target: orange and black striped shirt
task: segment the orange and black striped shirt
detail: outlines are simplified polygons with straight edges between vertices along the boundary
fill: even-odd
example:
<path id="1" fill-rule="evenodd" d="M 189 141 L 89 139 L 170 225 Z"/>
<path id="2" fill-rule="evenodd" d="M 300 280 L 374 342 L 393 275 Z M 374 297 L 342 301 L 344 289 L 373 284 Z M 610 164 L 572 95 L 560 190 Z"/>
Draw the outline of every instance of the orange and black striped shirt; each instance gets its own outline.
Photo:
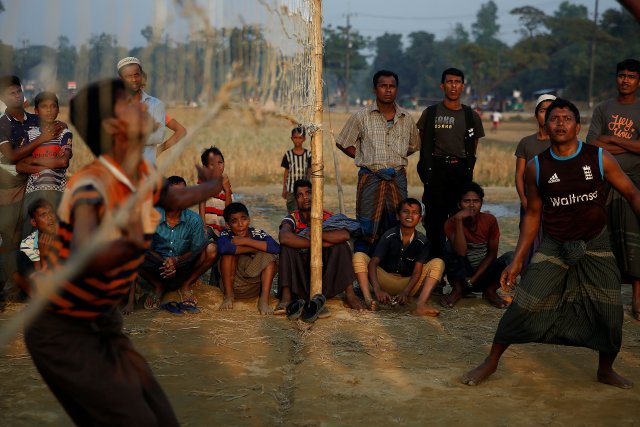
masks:
<path id="1" fill-rule="evenodd" d="M 139 181 L 135 184 L 130 181 L 119 166 L 109 157 L 105 155 L 80 170 L 69 180 L 58 210 L 59 222 L 57 239 L 49 255 L 48 264 L 53 269 L 74 257 L 71 245 L 74 234 L 74 224 L 73 211 L 78 205 L 85 204 L 93 205 L 99 213 L 100 222 L 110 219 L 115 212 L 142 184 L 149 175 L 151 166 L 144 160 L 139 167 L 138 173 Z M 95 318 L 121 302 L 128 294 L 131 285 L 137 276 L 139 267 L 144 259 L 144 251 L 138 256 L 123 264 L 106 272 L 86 275 L 66 282 L 59 293 L 51 298 L 50 310 L 59 314 L 88 319 Z M 150 245 L 151 239 L 162 215 L 153 207 L 160 202 L 162 190 L 162 178 L 160 178 L 153 191 L 139 204 L 146 244 Z M 109 236 L 110 241 L 122 237 L 121 231 L 116 229 Z"/>

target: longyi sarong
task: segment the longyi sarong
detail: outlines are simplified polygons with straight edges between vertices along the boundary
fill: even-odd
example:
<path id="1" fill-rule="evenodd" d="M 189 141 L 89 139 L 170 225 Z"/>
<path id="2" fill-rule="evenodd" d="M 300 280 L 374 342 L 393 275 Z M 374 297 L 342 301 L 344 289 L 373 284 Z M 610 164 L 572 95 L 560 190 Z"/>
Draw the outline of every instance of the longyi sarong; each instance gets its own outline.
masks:
<path id="1" fill-rule="evenodd" d="M 372 255 L 375 245 L 383 233 L 397 224 L 396 213 L 396 208 L 399 202 L 407 197 L 407 180 L 405 168 L 399 170 L 388 168 L 374 172 L 366 168 L 361 168 L 358 175 L 356 210 L 356 217 L 362 228 L 363 238 L 356 242 L 354 251 L 361 251 Z"/>
<path id="2" fill-rule="evenodd" d="M 507 344 L 537 342 L 584 347 L 606 352 L 618 352 L 621 345 L 623 314 L 620 291 L 620 274 L 611 250 L 608 232 L 605 230 L 589 242 L 577 242 L 561 243 L 545 235 L 522 280 L 516 289 L 514 300 L 501 319 L 494 339 L 494 343 Z"/>
<path id="3" fill-rule="evenodd" d="M 625 198 L 619 193 L 611 188 L 607 202 L 609 214 L 609 229 L 611 237 L 612 248 L 616 257 L 619 267 L 625 279 L 640 279 L 640 219 L 635 213 Z M 626 156 L 616 156 L 628 177 L 632 180 L 636 187 L 640 189 L 640 156 L 630 154 Z"/>

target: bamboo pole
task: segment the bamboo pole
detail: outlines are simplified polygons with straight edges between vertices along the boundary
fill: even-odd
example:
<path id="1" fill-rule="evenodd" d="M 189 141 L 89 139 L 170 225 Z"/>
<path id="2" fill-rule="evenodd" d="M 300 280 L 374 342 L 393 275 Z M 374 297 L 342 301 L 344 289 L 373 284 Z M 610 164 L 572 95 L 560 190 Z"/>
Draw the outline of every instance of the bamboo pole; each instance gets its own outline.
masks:
<path id="1" fill-rule="evenodd" d="M 323 96 L 322 73 L 323 52 L 322 33 L 322 0 L 313 0 L 314 5 L 312 22 L 313 32 L 314 81 L 315 87 L 315 107 L 314 122 L 317 127 L 311 141 L 312 165 L 312 198 L 310 231 L 311 231 L 311 277 L 310 296 L 322 293 L 322 231 L 324 176 L 323 159 L 323 133 L 322 129 L 323 115 Z"/>

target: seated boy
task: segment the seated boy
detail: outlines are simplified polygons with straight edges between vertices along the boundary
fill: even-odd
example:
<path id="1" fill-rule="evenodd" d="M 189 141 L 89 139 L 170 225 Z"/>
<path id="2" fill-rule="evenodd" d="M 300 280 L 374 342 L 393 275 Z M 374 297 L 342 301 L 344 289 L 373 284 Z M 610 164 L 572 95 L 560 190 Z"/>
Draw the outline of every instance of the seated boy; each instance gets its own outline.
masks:
<path id="1" fill-rule="evenodd" d="M 280 246 L 274 239 L 263 230 L 256 230 L 250 226 L 250 218 L 246 205 L 235 202 L 228 205 L 224 210 L 223 214 L 227 227 L 221 234 L 217 242 L 220 255 L 220 266 L 223 285 L 224 299 L 219 308 L 221 310 L 229 310 L 233 308 L 233 298 L 251 298 L 259 295 L 258 309 L 261 314 L 272 314 L 273 310 L 268 302 L 273 279 L 277 270 L 277 255 L 280 251 Z"/>
<path id="2" fill-rule="evenodd" d="M 47 256 L 47 252 L 55 237 L 57 224 L 56 217 L 52 204 L 44 199 L 37 199 L 30 204 L 28 208 L 28 213 L 31 223 L 35 230 L 21 241 L 20 250 L 17 254 L 17 271 L 14 275 L 14 279 L 16 283 L 29 297 L 32 292 L 29 277 L 34 271 L 41 271 L 44 267 L 44 260 Z"/>
<path id="3" fill-rule="evenodd" d="M 451 293 L 442 298 L 441 305 L 445 307 L 453 307 L 463 295 L 474 291 L 483 293 L 483 298 L 487 299 L 490 304 L 498 308 L 504 308 L 509 304 L 497 294 L 501 272 L 510 262 L 513 252 L 508 252 L 497 258 L 500 233 L 496 217 L 489 213 L 480 212 L 484 196 L 484 191 L 477 183 L 471 182 L 463 188 L 458 204 L 460 211 L 445 222 L 445 232 L 447 239 L 444 249 L 444 258 L 446 265 L 446 274 L 453 289 Z"/>
<path id="4" fill-rule="evenodd" d="M 397 207 L 397 217 L 400 223 L 383 234 L 376 248 L 375 254 L 371 259 L 364 252 L 356 252 L 353 257 L 353 266 L 365 300 L 365 305 L 371 310 L 378 310 L 378 302 L 382 303 L 389 302 L 394 305 L 398 303 L 402 305 L 406 304 L 409 296 L 414 296 L 422 288 L 415 310 L 415 314 L 435 317 L 439 315 L 439 310 L 427 307 L 427 301 L 433 289 L 441 279 L 444 272 L 444 262 L 438 258 L 427 261 L 429 253 L 429 243 L 425 235 L 416 229 L 422 218 L 422 206 L 419 201 L 413 198 L 407 198 L 399 203 Z M 372 298 L 370 288 L 370 283 L 373 287 L 377 301 Z"/>
<path id="5" fill-rule="evenodd" d="M 210 268 L 217 254 L 215 243 L 206 240 L 202 222 L 198 214 L 188 209 L 164 209 L 158 206 L 157 210 L 161 215 L 161 220 L 152 238 L 151 248 L 147 251 L 144 262 L 140 268 L 140 275 L 154 287 L 153 293 L 146 298 L 144 307 L 148 309 L 159 308 L 162 296 L 165 292 L 179 290 L 183 300 L 179 304 L 162 305 L 174 314 L 179 314 L 183 311 L 195 312 L 197 302 L 192 286 L 205 271 Z M 181 176 L 171 176 L 167 180 L 170 187 L 185 188 L 187 183 Z M 129 301 L 123 313 L 130 313 L 133 309 L 133 301 L 135 290 L 135 283 L 129 295 Z"/>
<path id="6" fill-rule="evenodd" d="M 152 236 L 161 218 L 154 205 L 178 209 L 184 209 L 219 192 L 222 187 L 221 180 L 213 177 L 210 170 L 197 168 L 202 184 L 186 188 L 168 187 L 158 178 L 150 182 L 153 167 L 141 158 L 145 140 L 151 129 L 151 122 L 144 106 L 129 100 L 122 80 L 108 79 L 91 84 L 79 91 L 70 103 L 70 118 L 78 133 L 96 156 L 96 160 L 77 171 L 69 181 L 58 210 L 59 222 L 56 239 L 47 259 L 47 268 L 55 271 L 79 258 L 94 241 L 105 224 L 112 224 L 106 230 L 106 237 L 83 267 L 64 282 L 37 319 L 25 327 L 24 335 L 26 346 L 40 374 L 76 425 L 152 425 L 175 426 L 179 425 L 170 403 L 145 360 L 122 330 L 122 318 L 118 305 L 125 299 L 143 261 Z M 117 209 L 128 204 L 132 197 L 135 204 L 128 213 L 125 224 L 113 224 Z M 42 281 L 45 286 L 51 282 L 46 277 Z M 151 191 L 146 190 L 147 184 L 153 184 Z"/>

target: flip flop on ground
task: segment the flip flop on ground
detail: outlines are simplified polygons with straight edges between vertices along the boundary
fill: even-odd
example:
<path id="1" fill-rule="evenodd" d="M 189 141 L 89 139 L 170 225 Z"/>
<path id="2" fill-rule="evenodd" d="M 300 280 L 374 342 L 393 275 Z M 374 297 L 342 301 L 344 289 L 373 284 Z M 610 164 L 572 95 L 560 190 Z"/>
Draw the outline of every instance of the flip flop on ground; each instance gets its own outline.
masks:
<path id="1" fill-rule="evenodd" d="M 166 310 L 172 314 L 177 316 L 181 316 L 185 314 L 184 313 L 177 302 L 173 301 L 167 303 L 161 304 L 159 308 Z"/>
<path id="2" fill-rule="evenodd" d="M 295 320 L 299 319 L 302 314 L 305 307 L 305 302 L 302 298 L 289 303 L 286 308 L 286 315 L 288 320 Z"/>
<path id="3" fill-rule="evenodd" d="M 312 297 L 308 304 L 304 306 L 304 309 L 302 313 L 301 320 L 307 323 L 312 323 L 316 321 L 323 309 L 326 302 L 326 297 L 321 294 L 317 294 Z"/>

